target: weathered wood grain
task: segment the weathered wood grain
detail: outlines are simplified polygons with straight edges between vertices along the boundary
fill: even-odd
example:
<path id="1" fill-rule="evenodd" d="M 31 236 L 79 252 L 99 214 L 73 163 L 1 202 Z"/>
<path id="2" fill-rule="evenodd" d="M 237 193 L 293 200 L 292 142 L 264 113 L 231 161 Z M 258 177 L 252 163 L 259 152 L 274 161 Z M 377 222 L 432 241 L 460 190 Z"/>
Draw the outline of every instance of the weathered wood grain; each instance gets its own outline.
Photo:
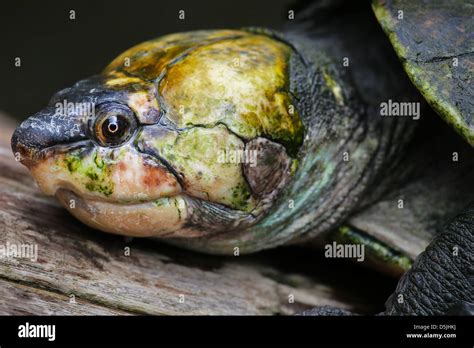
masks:
<path id="1" fill-rule="evenodd" d="M 44 315 L 126 315 L 127 312 L 111 309 L 68 296 L 47 291 L 9 281 L 0 280 L 0 311 L 2 315 L 35 315 L 39 314 Z"/>
<path id="2" fill-rule="evenodd" d="M 0 134 L 0 245 L 25 244 L 38 246 L 38 259 L 0 258 L 0 314 L 162 314 L 166 315 L 193 314 L 290 314 L 315 305 L 333 305 L 357 312 L 369 312 L 379 309 L 380 305 L 371 294 L 346 286 L 355 282 L 350 279 L 352 270 L 336 272 L 328 276 L 328 261 L 306 255 L 298 261 L 299 252 L 286 249 L 252 256 L 226 257 L 209 256 L 178 249 L 149 240 L 127 241 L 120 236 L 109 235 L 90 229 L 73 218 L 52 199 L 41 194 L 24 168 L 15 161 L 9 147 L 9 139 L 12 130 L 7 121 L 0 119 L 2 130 Z M 68 302 L 71 293 L 75 296 L 77 304 L 71 306 Z M 289 295 L 294 295 L 294 303 L 289 302 Z M 125 252 L 130 248 L 130 256 Z"/>

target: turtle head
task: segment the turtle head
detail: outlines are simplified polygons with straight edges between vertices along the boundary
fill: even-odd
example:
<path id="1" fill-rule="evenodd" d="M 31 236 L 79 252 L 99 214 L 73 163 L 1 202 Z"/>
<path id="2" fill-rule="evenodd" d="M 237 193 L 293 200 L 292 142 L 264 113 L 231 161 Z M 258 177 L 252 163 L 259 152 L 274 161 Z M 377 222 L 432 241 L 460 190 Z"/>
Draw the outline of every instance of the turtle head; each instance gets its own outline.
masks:
<path id="1" fill-rule="evenodd" d="M 148 231 L 143 228 L 157 222 L 153 221 L 143 227 L 133 228 L 138 216 L 155 217 L 149 212 L 165 197 L 179 201 L 181 188 L 176 178 L 163 163 L 151 156 L 138 151 L 135 144 L 138 134 L 145 125 L 157 123 L 161 116 L 152 85 L 136 78 L 129 78 L 125 87 L 123 77 L 119 88 L 117 78 L 109 75 L 102 75 L 89 78 L 57 93 L 46 108 L 24 121 L 16 130 L 12 138 L 12 146 L 15 156 L 28 168 L 43 192 L 49 195 L 56 195 L 66 208 L 79 218 L 95 227 L 114 232 L 114 227 L 126 234 L 147 235 Z M 156 209 L 162 210 L 161 217 L 167 222 L 177 222 L 176 207 L 169 208 L 170 203 Z M 162 224 L 162 230 L 167 230 L 167 226 Z"/>
<path id="2" fill-rule="evenodd" d="M 133 47 L 115 59 L 101 75 L 93 76 L 57 93 L 46 108 L 24 121 L 13 134 L 12 143 L 13 152 L 29 169 L 42 191 L 49 195 L 55 195 L 72 214 L 87 224 L 104 231 L 134 236 L 199 236 L 254 224 L 270 206 L 290 178 L 303 137 L 303 127 L 289 92 L 288 62 L 291 50 L 287 45 L 264 35 L 240 31 L 203 31 L 170 35 Z"/>

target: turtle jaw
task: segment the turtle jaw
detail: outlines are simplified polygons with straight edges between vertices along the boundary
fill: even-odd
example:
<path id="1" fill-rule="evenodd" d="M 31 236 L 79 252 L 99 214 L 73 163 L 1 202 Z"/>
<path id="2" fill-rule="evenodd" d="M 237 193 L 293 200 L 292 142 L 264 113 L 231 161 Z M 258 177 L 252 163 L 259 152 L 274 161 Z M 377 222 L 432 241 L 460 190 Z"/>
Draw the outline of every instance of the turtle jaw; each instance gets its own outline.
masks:
<path id="1" fill-rule="evenodd" d="M 75 217 L 87 225 L 95 229 L 114 234 L 136 237 L 152 237 L 185 241 L 190 238 L 202 237 L 233 229 L 249 227 L 256 222 L 256 218 L 249 214 L 229 209 L 223 206 L 191 197 L 184 193 L 169 197 L 165 197 L 151 201 L 130 203 L 123 203 L 111 202 L 81 197 L 71 189 L 59 188 L 55 195 L 62 205 Z"/>
<path id="2" fill-rule="evenodd" d="M 182 229 L 190 213 L 188 207 L 187 198 L 183 195 L 161 198 L 156 200 L 129 204 L 102 201 L 81 197 L 69 189 L 62 188 L 57 190 L 56 197 L 65 208 L 75 217 L 90 227 L 109 233 L 137 237 L 189 237 L 190 232 Z"/>

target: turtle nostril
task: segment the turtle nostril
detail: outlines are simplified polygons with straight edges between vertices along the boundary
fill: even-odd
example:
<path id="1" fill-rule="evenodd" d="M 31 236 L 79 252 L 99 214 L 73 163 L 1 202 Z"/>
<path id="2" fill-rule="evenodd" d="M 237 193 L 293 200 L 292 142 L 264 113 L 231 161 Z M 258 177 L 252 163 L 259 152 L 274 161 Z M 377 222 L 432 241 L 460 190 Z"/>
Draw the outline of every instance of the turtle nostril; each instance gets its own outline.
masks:
<path id="1" fill-rule="evenodd" d="M 16 159 L 28 167 L 32 166 L 49 154 L 46 149 L 59 145 L 86 139 L 86 135 L 82 128 L 85 123 L 84 118 L 80 115 L 71 114 L 66 117 L 64 115 L 56 113 L 54 106 L 49 106 L 23 121 L 16 129 L 11 139 L 11 146 Z"/>
<path id="2" fill-rule="evenodd" d="M 23 147 L 20 141 L 20 135 L 19 128 L 16 128 L 12 136 L 11 141 L 11 146 L 12 150 L 15 155 L 21 151 L 22 151 L 22 147 Z"/>

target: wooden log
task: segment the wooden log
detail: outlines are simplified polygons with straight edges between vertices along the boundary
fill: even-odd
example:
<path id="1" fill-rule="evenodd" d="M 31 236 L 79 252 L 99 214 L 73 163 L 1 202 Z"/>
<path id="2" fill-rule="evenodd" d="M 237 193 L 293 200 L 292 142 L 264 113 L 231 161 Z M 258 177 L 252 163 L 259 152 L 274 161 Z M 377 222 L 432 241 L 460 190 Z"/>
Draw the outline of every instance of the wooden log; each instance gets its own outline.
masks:
<path id="1" fill-rule="evenodd" d="M 48 315 L 127 315 L 127 312 L 111 309 L 82 300 L 49 291 L 42 290 L 31 286 L 27 286 L 10 281 L 0 280 L 0 311 L 2 315 L 33 315 L 37 314 Z"/>
<path id="2" fill-rule="evenodd" d="M 44 196 L 35 185 L 25 168 L 15 161 L 9 145 L 14 123 L 3 117 L 0 121 L 1 126 L 0 139 L 0 247 L 27 245 L 37 247 L 37 258 L 0 257 L 0 314 L 157 314 L 169 315 L 182 314 L 233 314 L 291 314 L 316 305 L 331 305 L 358 312 L 380 311 L 380 303 L 374 300 L 373 294 L 356 291 L 346 285 L 355 283 L 351 277 L 361 276 L 357 272 L 340 270 L 328 277 L 328 260 L 289 248 L 249 256 L 223 257 L 203 255 L 144 239 L 128 241 L 121 237 L 95 231 L 76 220 L 57 204 L 54 198 Z M 73 295 L 77 304 L 69 304 Z"/>

